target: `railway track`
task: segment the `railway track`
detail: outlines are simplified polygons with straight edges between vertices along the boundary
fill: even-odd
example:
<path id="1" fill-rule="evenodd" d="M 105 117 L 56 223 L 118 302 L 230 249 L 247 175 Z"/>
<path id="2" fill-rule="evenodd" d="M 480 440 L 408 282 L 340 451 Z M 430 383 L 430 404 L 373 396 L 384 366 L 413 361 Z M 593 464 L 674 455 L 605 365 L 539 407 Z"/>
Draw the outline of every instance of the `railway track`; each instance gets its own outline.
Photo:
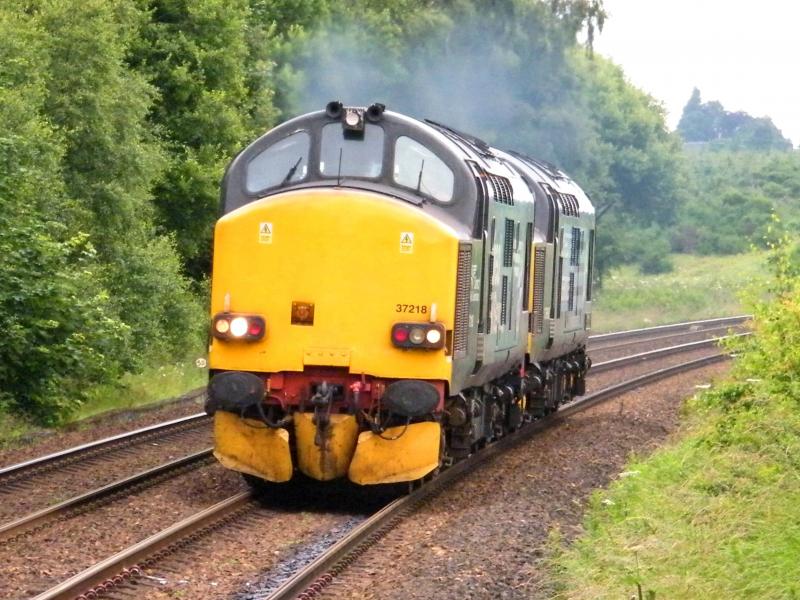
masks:
<path id="1" fill-rule="evenodd" d="M 209 425 L 210 419 L 204 412 L 146 427 L 81 445 L 2 468 L 0 468 L 0 490 L 17 481 L 75 464 L 75 463 L 100 456 L 107 455 L 111 452 L 170 436 L 178 435 Z"/>
<path id="2" fill-rule="evenodd" d="M 26 535 L 32 535 L 61 520 L 71 518 L 106 503 L 123 498 L 132 493 L 156 484 L 176 475 L 212 463 L 212 449 L 208 448 L 136 474 L 32 513 L 10 522 L 0 525 L 0 547 L 17 540 Z"/>
<path id="3" fill-rule="evenodd" d="M 192 415 L 113 436 L 5 467 L 0 467 L 0 493 L 22 479 L 28 481 L 34 476 L 70 466 L 80 462 L 108 455 L 111 451 L 123 450 L 144 443 L 150 442 L 208 426 L 210 420 L 204 412 Z M 589 351 L 595 353 L 613 348 L 619 348 L 645 342 L 665 342 L 700 333 L 722 333 L 730 327 L 739 326 L 752 317 L 746 315 L 690 322 L 589 336 Z M 187 399 L 202 397 L 204 390 L 199 390 Z"/>
<path id="4" fill-rule="evenodd" d="M 667 339 L 674 334 L 681 335 L 711 329 L 724 330 L 730 327 L 740 326 L 752 319 L 752 315 L 740 315 L 734 316 L 685 322 L 609 333 L 590 335 L 588 346 L 590 350 L 599 350 L 638 339 L 646 339 L 650 341 L 661 339 Z"/>
<path id="5" fill-rule="evenodd" d="M 270 594 L 269 598 L 314 598 L 335 578 L 345 572 L 348 566 L 396 525 L 414 512 L 417 507 L 440 492 L 451 483 L 503 452 L 527 440 L 534 434 L 571 415 L 628 391 L 655 381 L 727 359 L 723 352 L 710 355 L 640 375 L 589 394 L 563 407 L 551 417 L 526 425 L 518 432 L 504 438 L 469 458 L 445 470 L 442 474 L 413 493 L 392 502 L 354 528 Z M 121 585 L 128 585 L 145 571 L 197 541 L 232 523 L 256 504 L 253 496 L 243 492 L 165 529 L 159 533 L 91 567 L 36 597 L 36 600 L 101 597 Z M 602 370 L 617 368 L 699 348 L 711 348 L 718 340 L 714 339 L 670 347 L 594 365 Z"/>

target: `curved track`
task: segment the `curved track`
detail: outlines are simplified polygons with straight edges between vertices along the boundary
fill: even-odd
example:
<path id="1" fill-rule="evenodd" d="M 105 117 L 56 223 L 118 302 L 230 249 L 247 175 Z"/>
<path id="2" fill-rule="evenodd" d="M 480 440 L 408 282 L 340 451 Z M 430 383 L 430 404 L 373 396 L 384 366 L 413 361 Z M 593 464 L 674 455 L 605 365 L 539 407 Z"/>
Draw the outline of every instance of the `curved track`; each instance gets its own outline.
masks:
<path id="1" fill-rule="evenodd" d="M 504 438 L 466 460 L 458 463 L 410 495 L 394 501 L 354 528 L 307 566 L 302 568 L 269 596 L 270 598 L 313 597 L 358 557 L 424 500 L 436 494 L 452 481 L 477 468 L 488 459 L 518 444 L 563 418 L 634 388 L 727 358 L 723 353 L 714 354 L 648 373 L 608 387 L 583 397 L 563 407 L 551 417 L 526 425 L 518 432 Z M 239 494 L 186 519 L 92 567 L 38 596 L 39 600 L 61 598 L 91 598 L 101 596 L 118 585 L 136 579 L 142 571 L 229 523 L 233 523 L 252 506 L 253 497 L 248 494 Z M 714 339 L 662 349 L 594 365 L 601 370 L 613 369 L 672 354 L 688 352 L 699 347 L 710 348 L 719 341 Z"/>

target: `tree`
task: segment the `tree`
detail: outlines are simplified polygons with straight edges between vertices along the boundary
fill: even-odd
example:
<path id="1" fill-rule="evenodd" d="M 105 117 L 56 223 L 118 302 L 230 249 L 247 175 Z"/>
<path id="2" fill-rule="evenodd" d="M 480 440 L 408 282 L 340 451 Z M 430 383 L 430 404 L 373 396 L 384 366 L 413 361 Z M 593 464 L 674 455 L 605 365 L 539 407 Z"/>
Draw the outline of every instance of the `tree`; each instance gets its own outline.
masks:
<path id="1" fill-rule="evenodd" d="M 73 228 L 81 220 L 77 206 L 67 196 L 61 166 L 66 153 L 65 139 L 44 115 L 50 71 L 49 37 L 34 15 L 11 2 L 0 7 L 0 195 L 0 330 L 0 408 L 12 408 L 46 422 L 56 422 L 79 403 L 88 383 L 106 381 L 118 374 L 119 357 L 128 334 L 127 328 L 117 317 L 99 273 L 101 267 L 87 234 Z"/>
<path id="2" fill-rule="evenodd" d="M 158 94 L 149 117 L 151 126 L 163 136 L 167 153 L 167 167 L 156 183 L 154 190 L 159 222 L 164 229 L 174 234 L 187 271 L 196 280 L 209 273 L 212 226 L 218 212 L 219 186 L 226 165 L 243 146 L 272 123 L 275 118 L 269 76 L 272 68 L 264 51 L 269 48 L 270 23 L 253 24 L 251 11 L 246 0 L 139 0 L 151 18 L 142 24 L 129 62 L 156 87 Z M 258 2 L 260 14 L 265 18 L 267 9 L 263 2 Z"/>
<path id="3" fill-rule="evenodd" d="M 692 94 L 683 111 L 677 130 L 685 141 L 713 143 L 735 149 L 764 150 L 791 150 L 792 146 L 791 141 L 785 138 L 769 118 L 755 118 L 744 112 L 727 112 L 720 103 L 715 101 L 702 103 L 699 89 L 694 88 Z"/>

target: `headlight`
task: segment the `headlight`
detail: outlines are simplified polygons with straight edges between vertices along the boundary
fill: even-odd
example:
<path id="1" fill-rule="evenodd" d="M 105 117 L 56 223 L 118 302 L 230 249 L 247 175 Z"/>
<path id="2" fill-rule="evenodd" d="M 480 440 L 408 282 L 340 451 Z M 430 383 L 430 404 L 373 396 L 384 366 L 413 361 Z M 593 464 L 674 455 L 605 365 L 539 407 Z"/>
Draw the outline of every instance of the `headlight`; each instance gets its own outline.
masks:
<path id="1" fill-rule="evenodd" d="M 404 348 L 427 349 L 439 349 L 445 347 L 445 326 L 441 323 L 436 322 L 434 323 L 397 323 L 393 325 L 391 333 L 391 341 L 395 347 Z"/>
<path id="2" fill-rule="evenodd" d="M 226 313 L 220 313 L 214 316 L 212 323 L 212 333 L 217 339 L 226 340 L 232 340 L 255 341 L 262 339 L 266 331 L 266 324 L 263 317 L 256 315 L 246 315 Z"/>
<path id="3" fill-rule="evenodd" d="M 230 331 L 232 336 L 239 338 L 243 337 L 247 333 L 248 329 L 248 320 L 244 317 L 236 317 L 231 320 L 230 325 Z"/>
<path id="4" fill-rule="evenodd" d="M 439 343 L 442 337 L 441 332 L 437 329 L 429 329 L 426 334 L 426 339 L 429 344 L 435 345 Z"/>

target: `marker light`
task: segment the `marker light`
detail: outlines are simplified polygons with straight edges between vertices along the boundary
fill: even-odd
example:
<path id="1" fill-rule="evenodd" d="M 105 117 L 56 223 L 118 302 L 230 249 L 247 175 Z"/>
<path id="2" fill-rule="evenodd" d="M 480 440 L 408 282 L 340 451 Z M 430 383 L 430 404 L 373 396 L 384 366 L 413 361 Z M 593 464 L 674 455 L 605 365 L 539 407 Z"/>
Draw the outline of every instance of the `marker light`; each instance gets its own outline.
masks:
<path id="1" fill-rule="evenodd" d="M 416 327 L 410 330 L 409 339 L 412 343 L 417 344 L 421 344 L 426 339 L 426 335 L 425 330 L 421 328 Z"/>
<path id="2" fill-rule="evenodd" d="M 428 343 L 434 345 L 438 344 L 442 337 L 441 332 L 437 329 L 429 329 L 426 334 L 426 339 Z"/>
<path id="3" fill-rule="evenodd" d="M 413 322 L 411 323 L 397 323 L 393 325 L 391 333 L 391 341 L 395 347 L 410 349 L 439 349 L 444 347 L 444 340 L 445 328 L 443 324 L 438 322 L 430 323 L 423 323 Z"/>
<path id="4" fill-rule="evenodd" d="M 248 332 L 247 330 L 248 335 L 255 337 L 259 337 L 263 334 L 264 327 L 263 323 L 259 320 L 250 320 L 248 326 Z"/>
<path id="5" fill-rule="evenodd" d="M 244 317 L 236 317 L 231 320 L 230 325 L 230 332 L 234 337 L 239 338 L 243 337 L 248 331 L 248 320 Z"/>
<path id="6" fill-rule="evenodd" d="M 255 341 L 262 339 L 266 331 L 266 324 L 263 317 L 256 315 L 247 315 L 226 313 L 224 312 L 214 316 L 212 323 L 212 334 L 217 338 L 223 340 L 230 340 Z"/>
<path id="7" fill-rule="evenodd" d="M 408 329 L 402 328 L 396 328 L 393 333 L 393 338 L 395 342 L 403 343 L 408 340 Z"/>

